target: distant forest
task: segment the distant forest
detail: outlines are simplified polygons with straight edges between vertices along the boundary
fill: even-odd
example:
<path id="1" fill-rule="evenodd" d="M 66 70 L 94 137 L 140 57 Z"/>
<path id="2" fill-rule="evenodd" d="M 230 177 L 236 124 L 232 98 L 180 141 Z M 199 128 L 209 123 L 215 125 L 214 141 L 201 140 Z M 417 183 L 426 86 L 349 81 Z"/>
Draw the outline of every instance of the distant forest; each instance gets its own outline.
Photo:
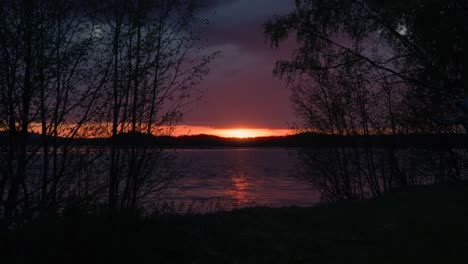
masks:
<path id="1" fill-rule="evenodd" d="M 369 146 L 379 148 L 395 146 L 402 148 L 430 148 L 434 149 L 441 148 L 464 148 L 468 143 L 468 139 L 465 134 L 445 134 L 441 135 L 427 134 L 385 135 L 357 135 L 353 136 L 341 135 L 335 135 L 312 133 L 301 133 L 293 135 L 283 136 L 260 137 L 244 138 L 229 138 L 203 134 L 197 135 L 173 136 L 156 136 L 152 135 L 135 133 L 125 133 L 109 138 L 81 138 L 73 139 L 73 145 L 80 146 L 108 146 L 112 145 L 127 146 L 141 145 L 162 148 L 239 148 L 248 147 L 257 148 L 310 148 L 333 147 L 339 146 L 344 147 L 367 147 Z M 31 133 L 29 137 L 29 144 L 34 145 L 40 145 L 42 140 L 40 135 Z M 0 132 L 0 144 L 4 145 L 9 143 L 7 132 Z M 50 139 L 58 144 L 71 144 L 70 139 L 57 137 L 56 140 Z"/>

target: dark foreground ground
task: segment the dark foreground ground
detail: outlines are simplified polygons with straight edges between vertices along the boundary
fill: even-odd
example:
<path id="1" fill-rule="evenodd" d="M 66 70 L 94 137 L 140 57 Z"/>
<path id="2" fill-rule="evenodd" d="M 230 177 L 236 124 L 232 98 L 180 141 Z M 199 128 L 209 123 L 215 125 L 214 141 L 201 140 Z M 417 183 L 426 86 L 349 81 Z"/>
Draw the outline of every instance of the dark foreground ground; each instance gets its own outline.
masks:
<path id="1" fill-rule="evenodd" d="M 0 233 L 0 246 L 2 263 L 26 262 L 31 263 L 110 263 L 114 262 L 143 263 L 468 263 L 468 183 L 453 185 L 441 185 L 425 187 L 412 187 L 404 191 L 388 195 L 384 198 L 368 201 L 348 202 L 310 208 L 253 208 L 202 216 L 173 216 L 155 217 L 145 220 L 128 220 L 111 223 L 103 217 L 80 217 L 72 215 L 63 219 L 34 224 L 14 233 Z"/>

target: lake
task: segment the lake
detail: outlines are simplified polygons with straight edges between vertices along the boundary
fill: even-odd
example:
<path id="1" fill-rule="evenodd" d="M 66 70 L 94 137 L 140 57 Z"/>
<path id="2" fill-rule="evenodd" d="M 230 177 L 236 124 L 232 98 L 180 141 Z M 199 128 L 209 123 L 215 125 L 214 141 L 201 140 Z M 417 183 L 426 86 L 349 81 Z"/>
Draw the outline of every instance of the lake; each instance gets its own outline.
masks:
<path id="1" fill-rule="evenodd" d="M 248 148 L 244 149 L 185 149 L 176 151 L 177 160 L 180 174 L 182 177 L 175 188 L 170 189 L 162 198 L 179 203 L 220 203 L 224 209 L 228 209 L 255 206 L 283 207 L 288 206 L 312 206 L 320 201 L 320 194 L 307 183 L 297 176 L 297 169 L 299 165 L 296 150 L 292 149 L 272 148 Z"/>

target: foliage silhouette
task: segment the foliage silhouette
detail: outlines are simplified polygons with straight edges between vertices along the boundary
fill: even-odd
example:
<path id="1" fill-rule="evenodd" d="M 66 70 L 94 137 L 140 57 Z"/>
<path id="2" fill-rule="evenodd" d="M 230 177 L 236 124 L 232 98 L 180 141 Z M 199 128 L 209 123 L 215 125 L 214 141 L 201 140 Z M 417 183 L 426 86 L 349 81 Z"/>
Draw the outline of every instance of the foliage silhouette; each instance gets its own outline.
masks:
<path id="1" fill-rule="evenodd" d="M 289 37 L 297 37 L 298 47 L 292 60 L 277 61 L 274 74 L 287 80 L 293 92 L 293 103 L 302 122 L 299 126 L 307 131 L 342 136 L 354 136 L 393 135 L 394 142 L 381 149 L 374 148 L 372 140 L 353 146 L 337 146 L 319 151 L 304 148 L 301 155 L 307 167 L 304 177 L 320 187 L 334 199 L 355 199 L 378 196 L 387 191 L 413 183 L 427 183 L 465 178 L 464 165 L 467 153 L 463 147 L 432 148 L 431 144 L 427 144 L 428 151 L 423 152 L 406 148 L 398 139 L 399 135 L 414 134 L 434 134 L 444 138 L 446 134 L 458 134 L 465 132 L 468 91 L 466 84 L 468 55 L 466 42 L 468 38 L 467 1 L 346 1 L 298 0 L 294 11 L 287 15 L 273 18 L 264 25 L 265 33 L 276 46 Z M 434 175 L 426 178 L 424 171 L 438 171 Z M 420 174 L 424 181 L 414 180 L 413 174 Z M 424 161 L 432 160 L 431 167 Z"/>

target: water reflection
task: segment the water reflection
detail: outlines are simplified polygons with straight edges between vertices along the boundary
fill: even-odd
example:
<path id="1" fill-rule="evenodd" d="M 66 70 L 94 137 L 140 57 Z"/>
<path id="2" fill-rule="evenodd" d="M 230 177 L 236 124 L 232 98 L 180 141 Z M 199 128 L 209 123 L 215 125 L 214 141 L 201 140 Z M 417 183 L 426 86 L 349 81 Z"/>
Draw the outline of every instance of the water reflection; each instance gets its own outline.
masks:
<path id="1" fill-rule="evenodd" d="M 232 177 L 231 178 L 232 184 L 232 188 L 231 189 L 227 191 L 228 196 L 232 199 L 232 204 L 234 208 L 238 208 L 242 206 L 242 204 L 248 204 L 252 202 L 247 199 L 247 195 L 249 184 L 245 175 L 237 175 Z"/>
<path id="2" fill-rule="evenodd" d="M 163 197 L 169 200 L 185 202 L 189 203 L 193 201 L 223 201 L 225 207 L 238 208 L 256 205 L 277 207 L 286 206 L 310 206 L 320 201 L 319 193 L 311 189 L 309 185 L 302 181 L 291 176 L 298 163 L 295 151 L 283 149 L 220 149 L 196 150 L 178 150 L 177 155 L 181 163 L 181 169 L 182 178 L 178 187 L 171 190 Z"/>

